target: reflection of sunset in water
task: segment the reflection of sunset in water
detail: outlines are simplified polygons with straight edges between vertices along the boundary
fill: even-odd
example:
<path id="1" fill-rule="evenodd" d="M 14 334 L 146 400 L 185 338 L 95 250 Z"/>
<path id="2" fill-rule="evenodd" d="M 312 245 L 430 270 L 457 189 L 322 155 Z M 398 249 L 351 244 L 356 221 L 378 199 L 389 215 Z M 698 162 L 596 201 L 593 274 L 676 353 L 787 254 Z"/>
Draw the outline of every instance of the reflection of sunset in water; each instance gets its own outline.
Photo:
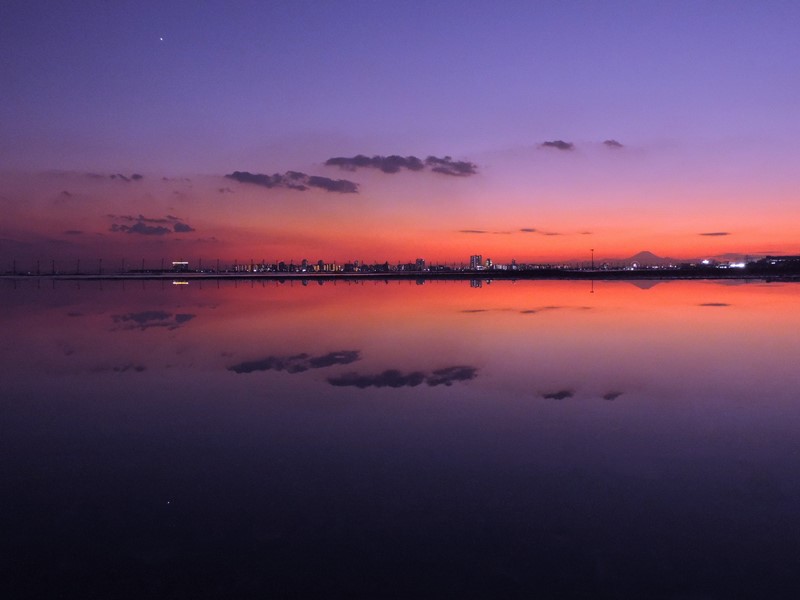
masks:
<path id="1" fill-rule="evenodd" d="M 501 555 L 505 569 L 523 589 L 575 590 L 575 572 L 594 590 L 618 594 L 620 581 L 658 578 L 664 563 L 675 573 L 704 560 L 708 568 L 686 578 L 686 589 L 755 589 L 758 579 L 714 575 L 754 564 L 784 584 L 790 579 L 778 566 L 794 542 L 784 533 L 799 528 L 795 499 L 800 490 L 797 438 L 800 341 L 797 335 L 799 286 L 791 284 L 688 282 L 540 282 L 370 282 L 302 283 L 250 282 L 63 282 L 43 286 L 29 280 L 4 286 L 0 362 L 6 400 L 2 438 L 13 466 L 10 485 L 20 517 L 7 525 L 18 545 L 32 552 L 55 532 L 88 565 L 101 560 L 94 549 L 114 546 L 113 561 L 161 552 L 166 570 L 192 569 L 218 552 L 199 523 L 215 522 L 217 535 L 240 564 L 287 564 L 282 586 L 294 571 L 313 567 L 331 581 L 357 563 L 382 580 L 398 569 L 414 569 L 407 556 L 420 556 L 439 573 L 450 563 L 461 573 L 487 565 L 485 557 L 470 554 L 471 544 L 514 549 Z M 67 528 L 94 517 L 96 488 L 104 491 L 108 509 L 121 517 L 95 526 L 87 548 Z M 481 584 L 459 575 L 454 589 L 497 589 L 506 577 L 489 573 Z M 185 538 L 170 538 L 170 523 L 179 523 Z M 152 503 L 168 502 L 174 513 L 159 514 Z M 142 539 L 138 530 L 151 521 L 158 529 Z M 672 590 L 672 575 L 658 587 Z"/>

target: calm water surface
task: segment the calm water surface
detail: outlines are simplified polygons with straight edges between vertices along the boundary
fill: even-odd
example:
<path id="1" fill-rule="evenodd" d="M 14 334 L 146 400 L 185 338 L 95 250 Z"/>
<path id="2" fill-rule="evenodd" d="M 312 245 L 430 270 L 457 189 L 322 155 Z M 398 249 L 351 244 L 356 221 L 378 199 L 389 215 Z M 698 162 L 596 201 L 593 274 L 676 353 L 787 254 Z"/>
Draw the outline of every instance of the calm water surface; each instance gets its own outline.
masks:
<path id="1" fill-rule="evenodd" d="M 0 282 L 2 417 L 0 421 L 0 584 L 20 598 L 77 595 L 87 598 L 294 597 L 504 597 L 795 598 L 800 588 L 800 286 L 796 284 L 709 282 L 497 282 L 476 287 L 468 282 L 286 283 L 56 282 L 32 279 Z"/>

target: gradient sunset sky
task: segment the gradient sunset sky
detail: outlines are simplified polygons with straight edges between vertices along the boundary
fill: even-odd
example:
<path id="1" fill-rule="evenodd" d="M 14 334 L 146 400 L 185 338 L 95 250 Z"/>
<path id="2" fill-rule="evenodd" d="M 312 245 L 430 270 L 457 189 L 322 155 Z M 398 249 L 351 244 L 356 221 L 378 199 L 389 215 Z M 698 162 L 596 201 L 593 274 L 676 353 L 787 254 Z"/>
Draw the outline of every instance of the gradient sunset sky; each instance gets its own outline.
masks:
<path id="1" fill-rule="evenodd" d="M 475 252 L 499 262 L 586 260 L 592 247 L 597 258 L 630 256 L 643 250 L 681 259 L 738 253 L 800 255 L 800 2 L 471 2 L 467 1 L 387 2 L 42 2 L 4 1 L 0 7 L 0 269 L 12 260 L 86 259 L 293 260 L 465 262 Z"/>

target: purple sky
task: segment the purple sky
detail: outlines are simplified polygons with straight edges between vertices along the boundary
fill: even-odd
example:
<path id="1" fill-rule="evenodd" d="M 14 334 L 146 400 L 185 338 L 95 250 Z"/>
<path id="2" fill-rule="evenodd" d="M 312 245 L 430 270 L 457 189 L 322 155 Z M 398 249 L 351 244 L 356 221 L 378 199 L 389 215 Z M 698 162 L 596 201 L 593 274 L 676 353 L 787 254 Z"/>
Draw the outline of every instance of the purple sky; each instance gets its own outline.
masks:
<path id="1" fill-rule="evenodd" d="M 604 206 L 618 219 L 644 207 L 649 216 L 707 205 L 708 219 L 688 222 L 682 235 L 732 228 L 750 252 L 770 239 L 766 221 L 751 232 L 746 225 L 766 211 L 798 213 L 797 158 L 800 154 L 800 4 L 793 2 L 212 2 L 7 2 L 0 4 L 0 166 L 3 173 L 52 171 L 144 173 L 147 178 L 220 176 L 237 170 L 271 174 L 291 170 L 357 180 L 380 218 L 392 217 L 391 208 L 405 193 L 419 194 L 426 182 L 363 185 L 364 179 L 322 165 L 329 157 L 380 154 L 451 156 L 476 162 L 480 171 L 460 188 L 443 192 L 440 210 L 473 211 L 477 218 L 457 220 L 447 231 L 521 227 L 586 229 L 604 235 L 595 245 L 624 246 L 638 223 L 619 231 L 603 230 Z M 653 232 L 666 253 L 682 244 L 663 228 Z M 791 231 L 783 231 L 773 250 L 798 251 Z M 539 147 L 543 141 L 573 142 L 574 152 Z M 618 140 L 624 146 L 613 159 L 603 140 Z M 5 200 L 20 203 L 41 192 L 30 189 Z M 729 210 L 740 214 L 740 221 L 711 222 Z M 296 203 L 296 194 L 276 194 L 273 203 Z M 532 196 L 540 210 L 524 213 Z"/>

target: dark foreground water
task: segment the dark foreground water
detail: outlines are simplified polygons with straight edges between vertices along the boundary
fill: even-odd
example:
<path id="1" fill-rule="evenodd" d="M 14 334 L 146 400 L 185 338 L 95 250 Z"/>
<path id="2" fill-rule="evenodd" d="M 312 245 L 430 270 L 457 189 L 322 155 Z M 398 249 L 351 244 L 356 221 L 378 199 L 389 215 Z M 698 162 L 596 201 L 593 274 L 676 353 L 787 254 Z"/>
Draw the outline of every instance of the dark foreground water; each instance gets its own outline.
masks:
<path id="1" fill-rule="evenodd" d="M 486 282 L 325 284 L 72 282 L 0 281 L 0 403 L 0 591 L 8 598 L 419 598 L 510 597 L 543 598 L 796 598 L 800 582 L 800 284 L 709 282 Z"/>

